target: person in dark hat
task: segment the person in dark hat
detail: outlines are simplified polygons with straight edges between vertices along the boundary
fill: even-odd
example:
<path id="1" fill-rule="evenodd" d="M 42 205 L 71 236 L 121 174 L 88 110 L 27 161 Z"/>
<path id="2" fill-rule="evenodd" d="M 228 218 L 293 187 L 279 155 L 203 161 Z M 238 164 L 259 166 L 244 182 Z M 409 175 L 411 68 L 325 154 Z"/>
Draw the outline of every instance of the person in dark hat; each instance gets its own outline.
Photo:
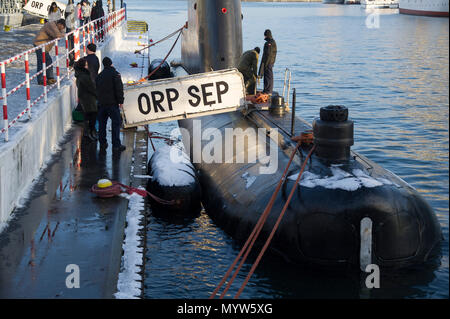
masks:
<path id="1" fill-rule="evenodd" d="M 273 66 L 275 62 L 276 58 L 277 50 L 277 46 L 275 41 L 272 36 L 271 30 L 266 29 L 264 33 L 266 43 L 265 43 L 262 57 L 261 62 L 259 74 L 264 74 L 264 88 L 263 93 L 272 94 L 273 88 Z"/>
<path id="2" fill-rule="evenodd" d="M 122 151 L 127 148 L 121 144 L 120 137 L 120 131 L 121 119 L 120 108 L 123 108 L 124 98 L 123 85 L 120 73 L 113 67 L 112 61 L 109 57 L 105 57 L 102 61 L 104 68 L 102 72 L 96 77 L 96 86 L 98 106 L 99 138 L 100 148 L 105 150 L 108 145 L 106 139 L 106 127 L 108 118 L 110 118 L 112 122 L 112 141 L 113 151 Z"/>
<path id="3" fill-rule="evenodd" d="M 258 58 L 260 51 L 260 47 L 256 47 L 252 50 L 245 51 L 240 59 L 238 66 L 238 70 L 243 74 L 246 91 L 247 94 L 255 94 L 256 82 L 258 67 L 257 69 Z"/>

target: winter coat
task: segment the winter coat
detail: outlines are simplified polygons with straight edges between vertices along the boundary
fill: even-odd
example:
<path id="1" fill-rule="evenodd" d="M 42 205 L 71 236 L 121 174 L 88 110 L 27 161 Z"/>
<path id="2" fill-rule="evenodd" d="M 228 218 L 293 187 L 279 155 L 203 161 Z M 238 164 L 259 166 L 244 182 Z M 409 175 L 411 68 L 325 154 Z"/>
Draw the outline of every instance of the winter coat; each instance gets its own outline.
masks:
<path id="1" fill-rule="evenodd" d="M 254 75 L 256 79 L 257 74 L 257 70 L 258 54 L 255 50 L 249 50 L 245 52 L 244 52 L 240 59 L 238 66 L 238 70 L 243 74 L 245 78 L 249 79 L 253 77 Z"/>
<path id="2" fill-rule="evenodd" d="M 97 107 L 96 92 L 94 84 L 91 79 L 90 75 L 89 70 L 75 66 L 74 70 L 75 70 L 76 83 L 78 90 L 78 95 L 79 101 L 85 113 L 97 112 Z"/>
<path id="3" fill-rule="evenodd" d="M 102 5 L 102 1 L 98 0 L 100 1 L 97 1 L 95 6 L 92 9 L 91 16 L 91 20 L 95 20 L 99 18 L 104 16 L 104 11 Z"/>
<path id="4" fill-rule="evenodd" d="M 123 104 L 124 100 L 123 85 L 120 73 L 116 71 L 114 67 L 108 66 L 97 76 L 96 81 L 96 85 L 98 101 L 99 105 L 106 106 L 115 106 L 119 104 Z"/>
<path id="5" fill-rule="evenodd" d="M 275 63 L 277 51 L 277 46 L 275 41 L 272 37 L 272 35 L 270 31 L 269 31 L 265 38 L 266 44 L 265 42 L 263 54 L 261 61 L 261 67 L 263 64 L 265 69 L 268 65 L 274 65 Z"/>
<path id="6" fill-rule="evenodd" d="M 97 75 L 98 77 L 98 73 L 100 66 L 98 57 L 94 54 L 89 54 L 85 57 L 88 63 L 88 69 L 90 73 L 91 79 L 95 86 Z"/>
<path id="7" fill-rule="evenodd" d="M 65 33 L 64 32 L 59 30 L 57 25 L 56 22 L 52 21 L 53 22 L 49 22 L 45 23 L 38 33 L 33 42 L 34 46 L 37 46 L 45 43 L 55 39 L 63 37 Z M 46 52 L 50 52 L 54 45 L 54 43 L 52 43 L 45 46 L 45 50 Z"/>
<path id="8" fill-rule="evenodd" d="M 58 8 L 57 7 L 56 11 L 50 12 L 48 15 L 48 20 L 49 22 L 53 21 L 57 21 L 62 18 L 62 13 L 60 9 Z"/>
<path id="9" fill-rule="evenodd" d="M 86 19 L 90 18 L 91 12 L 91 7 L 88 3 L 87 5 L 83 5 L 81 8 L 82 12 L 82 16 L 85 20 Z"/>
<path id="10" fill-rule="evenodd" d="M 65 13 L 65 17 L 66 25 L 67 29 L 71 29 L 71 30 L 75 29 L 75 7 L 73 4 L 69 4 L 66 6 Z"/>
<path id="11" fill-rule="evenodd" d="M 100 0 L 98 0 L 96 6 L 97 10 L 98 18 L 103 17 L 105 14 L 103 7 L 102 1 Z"/>

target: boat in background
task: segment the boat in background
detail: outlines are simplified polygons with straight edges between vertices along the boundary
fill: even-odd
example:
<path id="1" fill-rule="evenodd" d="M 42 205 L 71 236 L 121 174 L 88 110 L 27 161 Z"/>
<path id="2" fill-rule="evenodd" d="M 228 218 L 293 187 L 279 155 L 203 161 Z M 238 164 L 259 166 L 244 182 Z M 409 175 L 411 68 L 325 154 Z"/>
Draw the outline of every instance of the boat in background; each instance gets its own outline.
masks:
<path id="1" fill-rule="evenodd" d="M 395 9 L 399 7 L 399 0 L 361 0 L 361 7 L 365 9 L 382 9 L 386 8 Z"/>
<path id="2" fill-rule="evenodd" d="M 415 0 L 399 0 L 399 13 L 413 15 L 429 16 L 444 17 L 449 17 L 449 0 L 423 0 L 419 1 Z"/>
<path id="3" fill-rule="evenodd" d="M 326 4 L 344 4 L 344 0 L 323 0 L 323 3 Z"/>
<path id="4" fill-rule="evenodd" d="M 359 0 L 345 0 L 344 3 L 344 4 L 349 5 L 355 4 L 359 4 L 362 2 Z"/>

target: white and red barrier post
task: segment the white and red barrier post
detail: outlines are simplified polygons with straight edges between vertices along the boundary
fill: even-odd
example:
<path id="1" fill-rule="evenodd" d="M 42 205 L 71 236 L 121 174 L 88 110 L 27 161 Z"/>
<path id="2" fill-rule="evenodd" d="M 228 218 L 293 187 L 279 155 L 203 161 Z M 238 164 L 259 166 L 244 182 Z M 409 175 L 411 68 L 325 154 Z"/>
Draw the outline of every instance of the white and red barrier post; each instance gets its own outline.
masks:
<path id="1" fill-rule="evenodd" d="M 58 91 L 60 88 L 60 76 L 59 59 L 59 46 L 58 41 L 56 41 L 55 46 L 55 56 L 56 62 L 55 60 L 56 66 L 56 73 L 57 85 Z"/>
<path id="2" fill-rule="evenodd" d="M 81 31 L 83 31 L 82 36 L 83 34 L 83 39 L 82 43 L 83 47 L 83 57 L 86 56 L 86 44 L 85 40 L 86 42 L 85 35 L 85 26 L 83 26 L 83 30 Z"/>
<path id="3" fill-rule="evenodd" d="M 25 55 L 25 68 L 26 86 L 26 94 L 27 104 L 28 116 L 30 120 L 31 118 L 31 104 L 30 85 L 29 66 L 29 56 L 28 51 Z"/>
<path id="4" fill-rule="evenodd" d="M 42 53 L 42 65 L 43 77 L 44 95 L 44 101 L 46 102 L 48 101 L 47 96 L 47 77 L 46 73 L 47 69 L 46 62 L 46 56 L 45 47 L 43 47 L 41 51 Z"/>
<path id="5" fill-rule="evenodd" d="M 74 33 L 74 41 L 75 53 L 74 60 L 77 61 L 80 57 L 80 38 L 79 29 L 77 29 Z"/>
<path id="6" fill-rule="evenodd" d="M 8 132 L 8 123 L 7 104 L 7 100 L 6 83 L 5 64 L 1 62 L 1 68 L 0 66 L 1 74 L 2 96 L 3 96 L 3 117 L 4 123 L 5 137 L 5 141 L 8 141 L 9 137 Z"/>
<path id="7" fill-rule="evenodd" d="M 66 58 L 66 62 L 67 78 L 69 79 L 70 74 L 69 63 L 69 58 L 70 54 L 69 49 L 69 44 L 68 35 L 66 35 L 65 38 L 65 42 Z"/>

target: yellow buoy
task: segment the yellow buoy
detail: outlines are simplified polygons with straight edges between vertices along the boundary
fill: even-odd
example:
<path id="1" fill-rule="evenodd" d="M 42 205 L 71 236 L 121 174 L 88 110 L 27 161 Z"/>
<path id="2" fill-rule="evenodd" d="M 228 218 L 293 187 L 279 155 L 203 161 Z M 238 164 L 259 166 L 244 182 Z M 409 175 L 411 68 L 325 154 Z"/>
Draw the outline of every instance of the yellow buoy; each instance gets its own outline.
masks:
<path id="1" fill-rule="evenodd" d="M 4 31 L 9 32 L 11 30 L 11 26 L 8 25 L 4 25 Z"/>
<path id="2" fill-rule="evenodd" d="M 110 180 L 106 179 L 101 179 L 97 182 L 97 186 L 100 188 L 106 188 L 112 186 L 112 182 Z"/>
<path id="3" fill-rule="evenodd" d="M 40 24 L 44 24 L 45 23 L 45 19 L 41 18 L 40 20 Z"/>

